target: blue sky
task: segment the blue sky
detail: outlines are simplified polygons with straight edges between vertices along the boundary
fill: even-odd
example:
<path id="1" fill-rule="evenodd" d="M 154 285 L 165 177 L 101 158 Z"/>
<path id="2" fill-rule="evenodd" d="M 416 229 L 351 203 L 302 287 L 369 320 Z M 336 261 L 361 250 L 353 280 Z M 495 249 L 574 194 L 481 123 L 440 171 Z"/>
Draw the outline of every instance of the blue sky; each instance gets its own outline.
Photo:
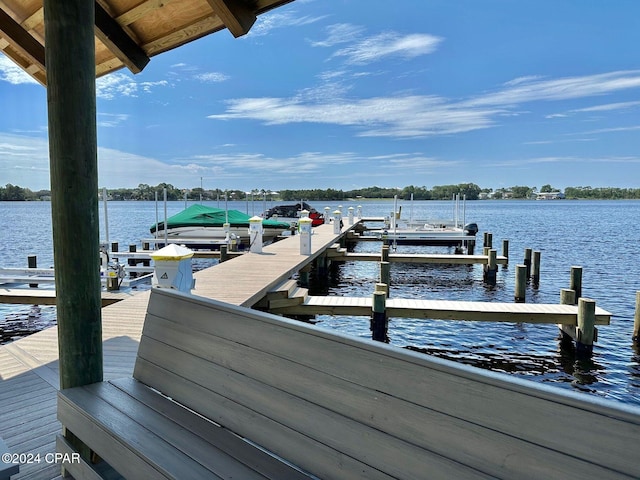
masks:
<path id="1" fill-rule="evenodd" d="M 121 70 L 97 80 L 99 185 L 111 188 L 166 182 L 183 189 L 202 185 L 208 189 L 281 189 L 427 186 L 472 182 L 491 189 L 520 185 L 640 187 L 640 28 L 640 3 L 636 0 L 597 1 L 581 0 L 404 0 L 391 3 L 383 0 L 297 0 L 260 17 L 248 35 L 236 40 L 225 30 L 154 58 L 140 75 Z M 0 185 L 11 183 L 36 190 L 49 187 L 46 106 L 46 91 L 0 53 Z"/>

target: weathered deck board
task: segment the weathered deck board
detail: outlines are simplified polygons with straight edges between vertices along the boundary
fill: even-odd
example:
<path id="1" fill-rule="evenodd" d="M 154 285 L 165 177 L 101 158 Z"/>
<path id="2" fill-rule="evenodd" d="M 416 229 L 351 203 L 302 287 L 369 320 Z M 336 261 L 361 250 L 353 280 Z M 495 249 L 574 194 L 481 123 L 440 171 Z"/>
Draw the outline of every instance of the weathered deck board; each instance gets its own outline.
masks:
<path id="1" fill-rule="evenodd" d="M 488 256 L 484 255 L 439 254 L 389 254 L 389 263 L 435 264 L 452 264 L 457 265 L 488 264 Z M 344 261 L 366 261 L 379 262 L 382 255 L 374 253 L 364 253 L 344 252 L 340 250 L 335 250 L 329 253 L 329 257 L 333 260 Z M 506 265 L 508 262 L 508 258 L 504 256 L 497 256 L 496 263 Z"/>
<path id="2" fill-rule="evenodd" d="M 0 434 L 15 453 L 55 453 L 55 436 L 62 428 L 56 418 L 55 405 L 48 403 L 55 398 L 58 386 L 58 364 L 57 327 L 52 327 L 45 330 L 0 347 L 0 412 L 6 412 L 7 422 L 0 420 Z M 250 305 L 260 299 L 268 290 L 281 283 L 295 273 L 302 264 L 307 264 L 325 248 L 336 241 L 332 224 L 315 228 L 312 240 L 313 249 L 311 257 L 299 255 L 299 238 L 286 239 L 264 248 L 262 254 L 245 254 L 211 268 L 196 273 L 196 294 L 238 304 Z M 109 380 L 131 375 L 136 355 L 149 296 L 149 291 L 127 296 L 124 301 L 102 308 L 104 368 L 104 379 Z M 55 465 L 23 465 L 15 479 L 44 480 L 59 478 L 60 468 Z M 18 402 L 17 396 L 33 397 L 31 402 Z M 34 288 L 32 294 L 46 292 Z"/>
<path id="3" fill-rule="evenodd" d="M 55 452 L 55 436 L 60 433 L 61 426 L 56 417 L 56 405 L 55 400 L 59 382 L 57 335 L 57 328 L 53 327 L 0 347 L 0 433 L 13 453 L 39 453 L 43 455 Z M 122 302 L 102 309 L 104 361 L 104 378 L 111 379 L 131 375 L 148 300 L 149 292 L 141 292 Z M 21 465 L 19 474 L 11 479 L 48 480 L 60 477 L 60 466 L 53 464 L 41 464 Z"/>
<path id="4" fill-rule="evenodd" d="M 26 304 L 47 305 L 55 305 L 56 301 L 55 290 L 51 289 L 46 289 L 8 288 L 0 288 L 0 303 Z M 102 293 L 102 307 L 107 306 L 122 300 L 129 298 L 137 293 L 136 291 L 128 291 L 108 292 L 106 291 Z"/>
<path id="5" fill-rule="evenodd" d="M 469 320 L 503 322 L 520 322 L 576 325 L 578 307 L 573 305 L 479 302 L 409 299 L 386 299 L 386 311 L 388 317 L 422 318 L 452 320 Z M 299 303 L 280 309 L 273 309 L 277 312 L 298 315 L 311 315 L 316 314 L 366 316 L 371 315 L 372 301 L 371 297 L 319 296 L 309 296 Z M 596 306 L 596 325 L 606 325 L 610 323 L 611 313 Z"/>
<path id="6" fill-rule="evenodd" d="M 241 306 L 251 307 L 271 290 L 309 263 L 328 247 L 335 243 L 337 237 L 333 233 L 333 225 L 321 225 L 314 228 L 311 243 L 312 250 L 310 255 L 300 255 L 299 237 L 287 238 L 264 247 L 262 253 L 248 253 L 229 261 L 221 263 L 212 268 L 206 269 L 194 274 L 196 282 L 193 294 Z M 352 227 L 344 225 L 343 232 Z"/>

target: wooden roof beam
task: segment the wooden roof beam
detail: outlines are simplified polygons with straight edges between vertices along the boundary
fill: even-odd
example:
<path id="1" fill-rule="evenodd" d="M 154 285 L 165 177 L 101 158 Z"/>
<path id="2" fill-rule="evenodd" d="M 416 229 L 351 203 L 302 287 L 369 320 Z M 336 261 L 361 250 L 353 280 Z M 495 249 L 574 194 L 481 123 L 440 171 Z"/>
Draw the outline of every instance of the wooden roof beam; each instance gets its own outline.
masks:
<path id="1" fill-rule="evenodd" d="M 150 60 L 146 53 L 140 47 L 122 28 L 114 18 L 97 2 L 95 4 L 95 31 L 96 37 L 106 45 L 132 73 L 137 73 L 141 72 Z"/>
<path id="2" fill-rule="evenodd" d="M 213 10 L 220 18 L 228 29 L 236 38 L 246 34 L 250 29 L 256 20 L 256 14 L 250 10 L 246 4 L 240 0 L 207 0 Z"/>
<path id="3" fill-rule="evenodd" d="M 44 70 L 45 64 L 45 51 L 44 46 L 37 41 L 33 36 L 18 23 L 2 9 L 0 9 L 0 32 L 5 39 L 22 55 Z"/>

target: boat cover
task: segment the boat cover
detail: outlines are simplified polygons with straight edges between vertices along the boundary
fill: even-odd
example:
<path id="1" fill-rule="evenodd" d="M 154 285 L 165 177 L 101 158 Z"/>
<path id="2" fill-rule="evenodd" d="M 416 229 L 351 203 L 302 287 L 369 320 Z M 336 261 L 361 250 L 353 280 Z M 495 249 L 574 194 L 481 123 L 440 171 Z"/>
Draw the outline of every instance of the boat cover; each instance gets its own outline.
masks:
<path id="1" fill-rule="evenodd" d="M 173 228 L 193 226 L 214 227 L 222 227 L 227 219 L 231 227 L 249 227 L 249 220 L 251 216 L 237 210 L 226 210 L 202 205 L 198 204 L 194 204 L 186 209 L 168 218 L 167 223 L 169 229 Z M 263 227 L 268 228 L 276 228 L 285 230 L 290 227 L 289 223 L 268 220 L 263 220 Z M 164 230 L 164 222 L 158 222 L 158 230 Z M 156 232 L 156 223 L 150 227 L 151 234 Z"/>

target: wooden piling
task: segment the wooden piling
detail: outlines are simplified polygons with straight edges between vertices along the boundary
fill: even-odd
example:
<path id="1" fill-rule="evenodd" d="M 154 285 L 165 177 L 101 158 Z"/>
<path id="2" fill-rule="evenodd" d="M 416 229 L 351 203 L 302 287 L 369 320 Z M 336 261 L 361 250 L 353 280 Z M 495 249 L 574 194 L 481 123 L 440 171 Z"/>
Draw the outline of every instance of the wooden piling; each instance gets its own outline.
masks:
<path id="1" fill-rule="evenodd" d="M 485 245 L 487 247 L 492 248 L 493 246 L 492 242 L 493 238 L 492 233 L 488 232 L 487 235 L 487 241 Z"/>
<path id="2" fill-rule="evenodd" d="M 502 244 L 502 256 L 506 258 L 508 263 L 509 251 L 509 240 L 507 239 L 503 239 Z"/>
<path id="3" fill-rule="evenodd" d="M 636 291 L 636 304 L 634 320 L 634 329 L 632 338 L 635 343 L 640 343 L 640 291 Z"/>
<path id="4" fill-rule="evenodd" d="M 98 188 L 95 75 L 95 2 L 91 0 L 44 0 L 44 17 L 46 44 L 48 123 L 51 190 L 51 202 L 59 350 L 60 389 L 103 381 L 101 306 L 101 289 L 99 263 L 99 221 L 97 196 Z"/>
<path id="5" fill-rule="evenodd" d="M 389 259 L 390 249 L 389 245 L 383 245 L 381 251 L 381 261 L 384 262 L 389 262 Z"/>
<path id="6" fill-rule="evenodd" d="M 133 257 L 131 257 L 127 259 L 128 266 L 136 266 L 137 264 L 137 260 Z M 130 244 L 129 247 L 129 252 L 132 253 L 136 253 L 137 251 L 137 246 L 134 244 Z M 131 278 L 136 278 L 137 276 L 137 272 L 135 272 L 132 271 L 128 273 Z"/>
<path id="7" fill-rule="evenodd" d="M 33 269 L 37 268 L 37 256 L 33 255 L 29 255 L 27 259 L 28 264 L 28 268 L 33 268 Z M 34 284 L 29 284 L 30 289 L 31 288 L 37 288 L 38 284 L 36 283 Z"/>
<path id="8" fill-rule="evenodd" d="M 372 332 L 372 340 L 377 341 L 388 343 L 388 326 L 386 312 L 386 298 L 387 296 L 384 291 L 375 290 L 373 294 L 372 301 L 372 315 L 370 328 Z"/>
<path id="9" fill-rule="evenodd" d="M 390 284 L 390 262 L 380 262 L 380 283 L 386 284 L 388 287 Z M 389 296 L 388 292 L 386 296 Z"/>
<path id="10" fill-rule="evenodd" d="M 470 239 L 468 240 L 467 241 L 467 254 L 470 255 L 474 255 L 476 240 L 474 239 Z"/>
<path id="11" fill-rule="evenodd" d="M 534 286 L 538 286 L 540 279 L 540 271 L 541 251 L 533 251 L 531 279 Z"/>
<path id="12" fill-rule="evenodd" d="M 562 345 L 567 346 L 571 345 L 577 336 L 576 331 L 576 326 L 572 325 L 558 324 L 558 327 L 560 331 L 561 341 Z M 576 305 L 576 300 L 575 291 L 570 289 L 561 289 L 560 294 L 560 304 L 567 305 Z"/>
<path id="13" fill-rule="evenodd" d="M 582 294 L 582 267 L 578 266 L 572 266 L 570 272 L 570 289 L 574 290 L 576 295 L 576 301 Z"/>
<path id="14" fill-rule="evenodd" d="M 113 253 L 117 253 L 119 249 L 119 245 L 118 242 L 111 242 L 111 252 Z"/>
<path id="15" fill-rule="evenodd" d="M 597 339 L 597 331 L 595 327 L 595 308 L 596 304 L 595 300 L 584 298 L 579 298 L 578 303 L 578 308 L 577 321 L 578 325 L 576 347 L 576 353 L 580 355 L 584 355 L 588 356 L 592 354 L 593 344 Z"/>
<path id="16" fill-rule="evenodd" d="M 523 262 L 526 267 L 526 279 L 530 278 L 531 274 L 532 253 L 532 249 L 530 248 L 525 248 L 524 258 L 524 262 Z"/>
<path id="17" fill-rule="evenodd" d="M 228 260 L 228 248 L 226 244 L 221 244 L 220 247 L 220 262 L 224 262 L 224 261 Z"/>
<path id="18" fill-rule="evenodd" d="M 524 303 L 526 299 L 527 269 L 526 265 L 518 264 L 520 265 L 516 265 L 515 288 L 515 293 L 514 297 L 516 303 Z"/>
<path id="19" fill-rule="evenodd" d="M 497 278 L 497 251 L 494 249 L 490 249 L 488 252 L 488 263 L 484 267 L 484 282 L 490 285 L 495 285 Z"/>

